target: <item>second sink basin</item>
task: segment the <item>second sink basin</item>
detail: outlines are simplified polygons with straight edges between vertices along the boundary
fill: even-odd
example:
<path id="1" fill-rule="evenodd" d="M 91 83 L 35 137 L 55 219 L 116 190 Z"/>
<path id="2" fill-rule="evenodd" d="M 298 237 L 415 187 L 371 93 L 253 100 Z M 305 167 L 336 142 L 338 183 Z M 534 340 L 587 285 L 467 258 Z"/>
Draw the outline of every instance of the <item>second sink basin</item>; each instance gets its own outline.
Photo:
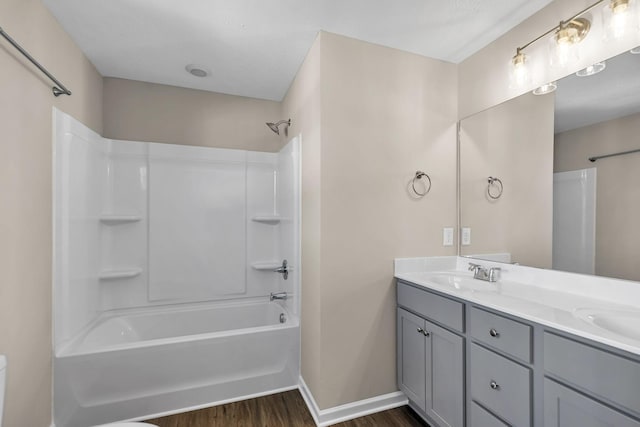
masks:
<path id="1" fill-rule="evenodd" d="M 575 316 L 602 329 L 624 337 L 640 341 L 640 310 L 615 310 L 588 308 L 580 308 L 573 311 Z"/>

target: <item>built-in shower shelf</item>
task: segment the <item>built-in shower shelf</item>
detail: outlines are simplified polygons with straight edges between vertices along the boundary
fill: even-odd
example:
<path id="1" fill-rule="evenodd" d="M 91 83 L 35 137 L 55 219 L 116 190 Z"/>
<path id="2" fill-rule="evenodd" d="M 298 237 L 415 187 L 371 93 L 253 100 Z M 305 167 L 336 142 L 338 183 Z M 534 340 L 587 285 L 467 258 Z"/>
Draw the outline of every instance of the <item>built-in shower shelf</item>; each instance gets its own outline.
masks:
<path id="1" fill-rule="evenodd" d="M 267 262 L 256 262 L 251 264 L 251 267 L 256 270 L 274 270 L 282 266 L 282 262 L 274 261 L 269 261 Z"/>
<path id="2" fill-rule="evenodd" d="M 257 215 L 253 217 L 252 216 L 252 221 L 257 222 L 272 224 L 276 224 L 280 222 L 286 218 L 284 218 L 278 215 Z"/>
<path id="3" fill-rule="evenodd" d="M 113 280 L 131 278 L 139 276 L 142 272 L 142 268 L 132 268 L 130 269 L 122 269 L 104 270 L 100 272 L 99 277 L 102 280 Z"/>
<path id="4" fill-rule="evenodd" d="M 137 222 L 141 221 L 142 217 L 135 215 L 102 215 L 100 218 L 100 222 L 107 225 L 117 225 L 121 224 Z"/>

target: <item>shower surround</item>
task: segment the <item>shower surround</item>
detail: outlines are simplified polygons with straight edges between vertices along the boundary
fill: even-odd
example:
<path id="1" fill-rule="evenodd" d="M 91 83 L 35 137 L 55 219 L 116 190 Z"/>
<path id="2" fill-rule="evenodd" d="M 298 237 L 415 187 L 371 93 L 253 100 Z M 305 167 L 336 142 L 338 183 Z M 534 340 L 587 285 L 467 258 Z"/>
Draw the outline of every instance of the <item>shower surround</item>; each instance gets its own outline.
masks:
<path id="1" fill-rule="evenodd" d="M 104 139 L 64 113 L 54 110 L 54 415 L 56 427 L 73 427 L 149 417 L 297 387 L 299 372 L 299 144 L 295 138 L 278 153 L 269 153 Z M 286 259 L 290 268 L 288 279 L 273 271 Z M 287 292 L 287 300 L 270 301 L 270 293 Z"/>

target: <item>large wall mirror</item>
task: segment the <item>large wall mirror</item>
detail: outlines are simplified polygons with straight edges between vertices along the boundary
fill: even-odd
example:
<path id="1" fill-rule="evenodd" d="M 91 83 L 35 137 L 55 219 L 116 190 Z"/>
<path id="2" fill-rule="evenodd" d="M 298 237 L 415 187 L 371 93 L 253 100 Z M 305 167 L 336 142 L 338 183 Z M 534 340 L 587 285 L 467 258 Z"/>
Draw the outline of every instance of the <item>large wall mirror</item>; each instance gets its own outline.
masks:
<path id="1" fill-rule="evenodd" d="M 538 267 L 640 281 L 640 56 L 632 51 L 607 60 L 604 70 L 596 74 L 581 77 L 573 74 L 557 82 L 557 91 L 540 97 L 529 93 L 462 120 L 460 128 L 460 197 L 461 255 Z"/>

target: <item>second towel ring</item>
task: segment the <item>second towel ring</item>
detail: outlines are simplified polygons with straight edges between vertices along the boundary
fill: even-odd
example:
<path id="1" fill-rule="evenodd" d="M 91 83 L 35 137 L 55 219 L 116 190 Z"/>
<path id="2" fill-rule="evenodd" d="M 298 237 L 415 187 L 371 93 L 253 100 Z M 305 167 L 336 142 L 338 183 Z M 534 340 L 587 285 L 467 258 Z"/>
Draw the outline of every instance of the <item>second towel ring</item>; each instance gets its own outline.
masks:
<path id="1" fill-rule="evenodd" d="M 495 200 L 500 198 L 503 192 L 503 186 L 502 182 L 499 178 L 490 176 L 488 179 L 487 194 L 490 198 Z M 498 189 L 493 194 L 492 191 L 492 187 L 497 187 Z"/>
<path id="2" fill-rule="evenodd" d="M 431 179 L 430 179 L 429 175 L 421 171 L 416 171 L 415 175 L 412 181 L 412 188 L 415 194 L 419 196 L 420 197 L 422 197 L 429 193 L 432 185 Z M 416 189 L 416 182 L 426 177 L 428 181 L 428 185 L 425 190 L 421 192 Z"/>

